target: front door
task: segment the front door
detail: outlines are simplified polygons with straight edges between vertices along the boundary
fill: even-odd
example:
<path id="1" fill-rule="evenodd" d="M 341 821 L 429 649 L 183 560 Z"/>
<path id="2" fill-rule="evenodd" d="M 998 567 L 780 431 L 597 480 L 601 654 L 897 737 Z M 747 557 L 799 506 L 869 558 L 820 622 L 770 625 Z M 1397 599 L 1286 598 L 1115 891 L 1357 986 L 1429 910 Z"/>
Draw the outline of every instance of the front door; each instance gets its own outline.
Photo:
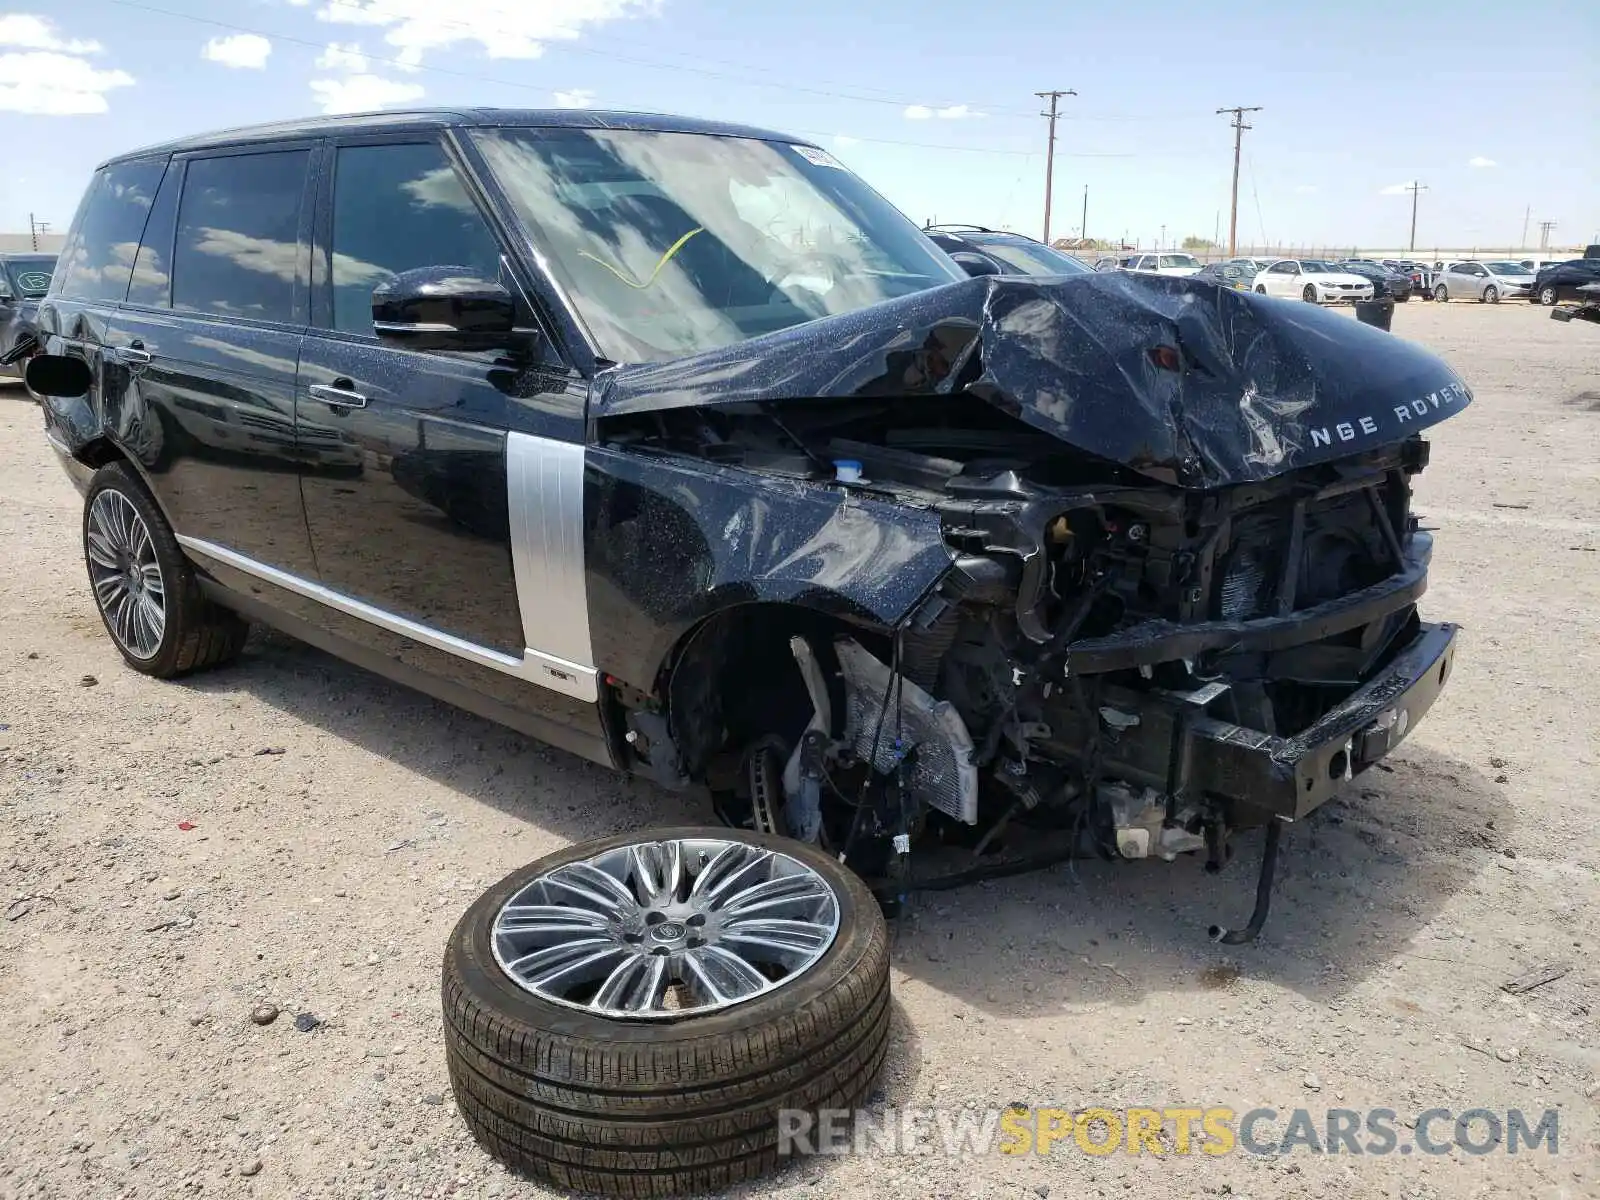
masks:
<path id="1" fill-rule="evenodd" d="M 317 310 L 301 356 L 296 409 L 303 463 L 301 488 L 320 581 L 331 592 L 479 649 L 517 660 L 526 648 L 510 547 L 506 457 L 509 399 L 497 353 L 418 351 L 375 338 L 371 310 L 374 284 L 420 266 L 457 265 L 489 279 L 501 275 L 501 248 L 439 141 L 390 141 L 336 143 L 319 219 Z"/>

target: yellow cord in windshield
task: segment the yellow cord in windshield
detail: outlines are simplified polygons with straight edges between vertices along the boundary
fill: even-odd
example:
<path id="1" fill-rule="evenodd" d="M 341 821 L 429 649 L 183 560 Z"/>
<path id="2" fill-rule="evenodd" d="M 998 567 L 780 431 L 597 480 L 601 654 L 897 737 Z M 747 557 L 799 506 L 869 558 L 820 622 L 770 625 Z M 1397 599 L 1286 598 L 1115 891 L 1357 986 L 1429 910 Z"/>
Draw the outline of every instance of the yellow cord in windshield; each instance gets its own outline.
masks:
<path id="1" fill-rule="evenodd" d="M 653 284 L 663 269 L 691 238 L 703 231 L 703 227 L 696 227 L 683 235 L 664 253 L 649 276 L 643 282 L 639 282 L 629 274 L 598 257 L 585 251 L 580 251 L 579 256 L 595 262 L 613 274 L 626 285 L 637 290 L 644 290 Z"/>

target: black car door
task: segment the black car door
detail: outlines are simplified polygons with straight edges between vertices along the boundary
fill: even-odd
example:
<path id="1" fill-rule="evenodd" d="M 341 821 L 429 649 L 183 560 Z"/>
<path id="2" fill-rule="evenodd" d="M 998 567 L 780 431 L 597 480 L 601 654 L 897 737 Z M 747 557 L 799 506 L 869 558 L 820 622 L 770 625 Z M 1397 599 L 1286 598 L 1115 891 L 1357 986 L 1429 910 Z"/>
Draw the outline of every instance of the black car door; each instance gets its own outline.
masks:
<path id="1" fill-rule="evenodd" d="M 180 541 L 192 552 L 258 576 L 267 569 L 309 576 L 315 572 L 299 494 L 294 427 L 294 383 L 307 308 L 313 143 L 275 144 L 174 158 L 153 206 L 126 298 L 107 336 L 117 386 L 106 388 L 107 421 L 145 467 Z"/>
<path id="2" fill-rule="evenodd" d="M 426 266 L 451 266 L 514 287 L 495 232 L 445 141 L 411 135 L 334 140 L 320 190 L 312 328 L 302 349 L 296 403 L 305 512 L 325 601 L 353 620 L 340 628 L 343 635 L 436 674 L 442 673 L 562 724 L 598 728 L 581 568 L 582 392 L 559 361 L 542 361 L 550 340 L 531 337 L 527 358 L 495 351 L 420 350 L 374 335 L 372 288 L 400 272 Z M 529 498 L 545 495 L 555 507 L 542 514 Z"/>

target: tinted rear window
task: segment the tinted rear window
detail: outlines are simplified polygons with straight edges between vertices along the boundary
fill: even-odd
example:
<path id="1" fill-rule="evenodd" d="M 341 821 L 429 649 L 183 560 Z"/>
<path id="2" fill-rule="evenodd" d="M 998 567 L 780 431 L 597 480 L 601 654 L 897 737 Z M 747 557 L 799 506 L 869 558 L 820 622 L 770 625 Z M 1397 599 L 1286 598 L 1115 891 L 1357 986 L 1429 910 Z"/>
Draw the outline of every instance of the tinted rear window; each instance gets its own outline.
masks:
<path id="1" fill-rule="evenodd" d="M 294 150 L 193 160 L 188 163 L 180 207 L 172 274 L 172 304 L 174 308 L 287 323 L 294 320 L 295 287 L 302 261 L 299 227 L 310 151 Z"/>
<path id="2" fill-rule="evenodd" d="M 144 225 L 166 166 L 163 161 L 141 161 L 115 164 L 99 172 L 79 212 L 58 267 L 60 295 L 68 299 L 121 301 L 125 296 Z"/>
<path id="3" fill-rule="evenodd" d="M 15 296 L 41 296 L 48 291 L 57 260 L 55 255 L 8 259 L 4 265 L 5 274 Z"/>

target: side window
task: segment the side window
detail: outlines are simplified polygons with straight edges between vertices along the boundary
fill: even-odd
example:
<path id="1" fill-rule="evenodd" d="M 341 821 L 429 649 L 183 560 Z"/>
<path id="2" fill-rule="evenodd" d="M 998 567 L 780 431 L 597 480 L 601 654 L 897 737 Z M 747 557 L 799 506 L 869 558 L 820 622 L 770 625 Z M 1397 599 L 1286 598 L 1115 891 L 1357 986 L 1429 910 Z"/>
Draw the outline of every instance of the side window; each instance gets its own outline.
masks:
<path id="1" fill-rule="evenodd" d="M 439 145 L 423 143 L 343 147 L 338 150 L 335 168 L 329 277 L 333 288 L 332 327 L 345 332 L 372 333 L 371 297 L 374 286 L 404 271 L 425 266 L 464 266 L 489 279 L 499 278 L 501 250 L 495 238 Z"/>
<path id="2" fill-rule="evenodd" d="M 1286 275 L 1296 273 L 1298 269 L 1298 264 L 1291 262 L 1279 262 L 1269 269 L 1273 273 Z"/>
<path id="3" fill-rule="evenodd" d="M 150 208 L 162 178 L 164 161 L 145 161 L 115 164 L 99 172 L 80 210 L 57 270 L 61 281 L 58 292 L 64 299 L 122 301 L 127 291 L 134 260 Z"/>
<path id="4" fill-rule="evenodd" d="M 153 204 L 135 260 L 127 297 L 128 303 L 164 307 L 170 306 L 171 260 L 178 203 L 178 192 L 183 171 L 181 165 L 175 164 L 167 170 Z"/>
<path id="5" fill-rule="evenodd" d="M 310 151 L 296 150 L 193 159 L 188 163 L 179 214 L 172 274 L 172 304 L 174 308 L 281 322 L 294 320 L 294 293 L 300 260 L 299 225 Z"/>

